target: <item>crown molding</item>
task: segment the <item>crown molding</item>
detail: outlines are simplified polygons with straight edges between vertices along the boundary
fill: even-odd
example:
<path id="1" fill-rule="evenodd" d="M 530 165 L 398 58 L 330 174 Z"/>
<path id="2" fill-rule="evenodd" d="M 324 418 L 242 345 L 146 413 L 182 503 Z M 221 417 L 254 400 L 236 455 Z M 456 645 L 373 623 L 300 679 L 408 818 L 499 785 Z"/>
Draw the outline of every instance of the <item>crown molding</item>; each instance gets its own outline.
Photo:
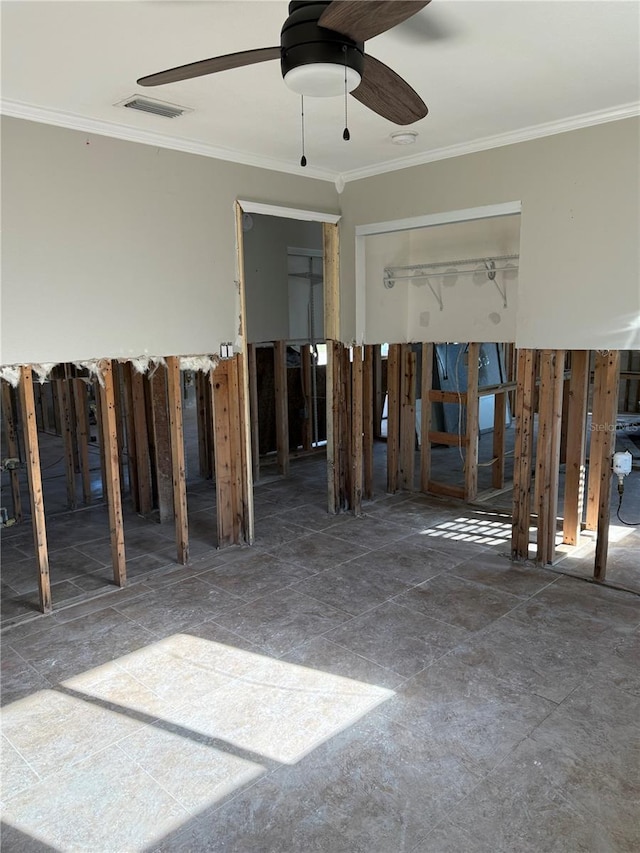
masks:
<path id="1" fill-rule="evenodd" d="M 337 177 L 336 172 L 311 166 L 303 168 L 278 159 L 234 150 L 192 140 L 188 140 L 152 131 L 134 128 L 117 123 L 88 118 L 72 113 L 39 107 L 16 101 L 4 99 L 0 101 L 0 114 L 8 116 L 69 129 L 182 152 L 264 169 L 323 180 L 334 183 Z"/>
<path id="2" fill-rule="evenodd" d="M 342 193 L 345 183 L 411 167 L 532 140 L 640 115 L 640 102 L 633 102 L 605 110 L 591 112 L 556 121 L 528 127 L 518 130 L 418 153 L 389 162 L 379 163 L 342 173 L 312 166 L 303 168 L 279 159 L 242 152 L 192 140 L 187 140 L 153 131 L 132 128 L 118 123 L 86 118 L 77 114 L 45 108 L 6 99 L 0 101 L 0 114 L 8 116 L 70 129 L 183 152 L 253 167 L 332 182 L 338 193 Z"/>
<path id="3" fill-rule="evenodd" d="M 633 102 L 605 110 L 591 112 L 556 121 L 528 127 L 519 130 L 419 153 L 386 163 L 380 163 L 343 173 L 341 177 L 345 183 L 440 160 L 452 158 L 514 144 L 610 122 L 640 116 L 640 102 Z"/>

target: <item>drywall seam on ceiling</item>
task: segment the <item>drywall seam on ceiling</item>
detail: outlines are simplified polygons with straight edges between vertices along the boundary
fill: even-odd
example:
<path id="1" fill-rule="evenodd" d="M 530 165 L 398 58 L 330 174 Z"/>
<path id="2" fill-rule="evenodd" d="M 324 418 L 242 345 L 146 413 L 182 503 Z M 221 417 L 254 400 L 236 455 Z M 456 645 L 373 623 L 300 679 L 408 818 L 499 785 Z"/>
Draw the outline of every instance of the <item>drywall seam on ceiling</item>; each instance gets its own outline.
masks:
<path id="1" fill-rule="evenodd" d="M 6 99 L 0 101 L 0 114 L 32 121 L 154 146 L 281 172 L 315 178 L 335 183 L 340 193 L 344 183 L 414 166 L 505 146 L 640 115 L 640 103 L 634 102 L 603 110 L 591 112 L 518 130 L 431 150 L 389 162 L 383 162 L 341 173 L 312 166 L 302 168 L 289 161 L 237 151 L 193 140 L 188 140 L 101 120 L 91 119 L 79 115 Z"/>
<path id="2" fill-rule="evenodd" d="M 151 131 L 133 128 L 121 124 L 88 118 L 71 113 L 44 108 L 9 100 L 1 100 L 0 105 L 0 114 L 12 117 L 65 128 L 183 152 L 259 168 L 299 175 L 334 182 L 337 175 L 330 171 L 311 166 L 299 167 L 288 161 L 238 151 L 192 140 L 188 140 Z"/>
<path id="3" fill-rule="evenodd" d="M 386 163 L 382 163 L 345 172 L 340 177 L 347 182 L 428 163 L 515 144 L 614 121 L 640 116 L 640 102 L 633 102 L 609 109 L 592 112 L 493 136 L 419 153 Z"/>

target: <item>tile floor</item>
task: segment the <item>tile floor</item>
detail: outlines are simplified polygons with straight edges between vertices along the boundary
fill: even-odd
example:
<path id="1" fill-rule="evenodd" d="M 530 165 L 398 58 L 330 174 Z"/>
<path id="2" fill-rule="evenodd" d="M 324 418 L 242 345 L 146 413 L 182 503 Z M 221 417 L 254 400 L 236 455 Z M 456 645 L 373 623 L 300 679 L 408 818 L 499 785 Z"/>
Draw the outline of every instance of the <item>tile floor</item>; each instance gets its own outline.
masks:
<path id="1" fill-rule="evenodd" d="M 8 627 L 2 634 L 2 850 L 119 853 L 170 851 L 228 853 L 546 853 L 635 853 L 640 847 L 640 597 L 506 560 L 510 524 L 502 517 L 417 496 L 382 497 L 368 506 L 366 519 L 325 514 L 320 460 L 296 467 L 291 482 L 267 482 L 256 490 L 258 546 L 216 551 L 203 540 L 186 569 L 168 565 L 139 573 L 129 586 Z M 71 544 L 90 561 L 102 553 Z M 149 547 L 141 529 L 139 548 Z"/>

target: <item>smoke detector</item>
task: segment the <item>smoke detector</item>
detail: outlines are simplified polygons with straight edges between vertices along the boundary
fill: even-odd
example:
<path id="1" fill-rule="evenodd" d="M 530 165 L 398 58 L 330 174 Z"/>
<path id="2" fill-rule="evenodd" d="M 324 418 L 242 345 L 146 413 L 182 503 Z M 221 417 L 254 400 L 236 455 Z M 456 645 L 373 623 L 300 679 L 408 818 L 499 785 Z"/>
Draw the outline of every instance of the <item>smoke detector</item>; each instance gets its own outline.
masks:
<path id="1" fill-rule="evenodd" d="M 402 131 L 397 131 L 390 134 L 390 138 L 393 144 L 400 145 L 407 145 L 414 144 L 418 136 L 417 131 L 410 131 L 404 130 Z"/>

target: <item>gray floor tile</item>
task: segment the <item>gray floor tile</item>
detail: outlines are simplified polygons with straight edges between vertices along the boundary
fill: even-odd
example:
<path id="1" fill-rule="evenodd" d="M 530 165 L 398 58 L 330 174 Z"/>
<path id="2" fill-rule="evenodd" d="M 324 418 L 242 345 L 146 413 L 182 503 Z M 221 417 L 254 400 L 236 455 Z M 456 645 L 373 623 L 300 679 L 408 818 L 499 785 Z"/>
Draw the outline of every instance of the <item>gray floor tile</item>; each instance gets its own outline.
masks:
<path id="1" fill-rule="evenodd" d="M 148 595 L 123 604 L 114 601 L 114 609 L 158 636 L 166 636 L 171 633 L 183 630 L 206 620 L 217 616 L 224 611 L 238 605 L 238 597 L 203 581 L 196 576 L 154 591 Z"/>
<path id="2" fill-rule="evenodd" d="M 380 665 L 407 677 L 415 674 L 451 650 L 469 634 L 464 630 L 429 618 L 391 601 L 327 633 L 326 638 Z"/>
<path id="3" fill-rule="evenodd" d="M 372 551 L 353 562 L 393 577 L 410 586 L 419 584 L 451 568 L 451 560 L 445 555 L 431 549 L 425 548 L 408 539 L 403 539 Z"/>
<path id="4" fill-rule="evenodd" d="M 222 627 L 232 631 L 261 647 L 269 653 L 277 655 L 283 654 L 310 638 L 326 632 L 351 618 L 346 613 L 300 593 L 290 587 L 279 592 L 267 595 L 249 604 L 227 610 L 213 620 Z"/>
<path id="5" fill-rule="evenodd" d="M 295 584 L 296 590 L 340 609 L 354 616 L 366 612 L 407 589 L 407 584 L 389 575 L 363 567 L 360 561 L 346 563 L 319 573 Z"/>
<path id="6" fill-rule="evenodd" d="M 255 549 L 233 561 L 217 566 L 198 574 L 199 578 L 239 597 L 248 601 L 291 585 L 312 574 L 312 570 L 279 559 L 270 554 Z"/>
<path id="7" fill-rule="evenodd" d="M 458 564 L 452 569 L 452 573 L 457 577 L 482 584 L 522 598 L 527 598 L 539 592 L 545 587 L 557 580 L 557 576 L 551 572 L 542 568 L 526 567 L 511 562 L 504 556 L 499 555 L 494 551 L 490 551 L 484 554 L 477 555 Z"/>
<path id="8" fill-rule="evenodd" d="M 460 579 L 452 575 L 444 573 L 407 591 L 395 599 L 397 603 L 444 622 L 473 632 L 485 627 L 514 608 L 521 600 L 516 597 L 492 588 Z"/>
<path id="9" fill-rule="evenodd" d="M 312 571 L 319 572 L 360 556 L 367 552 L 365 548 L 322 532 L 318 532 L 275 547 L 269 547 L 268 550 L 283 560 L 300 565 Z"/>
<path id="10" fill-rule="evenodd" d="M 450 655 L 442 659 L 400 686 L 395 695 L 381 709 L 381 713 L 408 728 L 422 732 L 423 736 L 442 744 L 461 760 L 466 761 L 480 772 L 487 772 L 506 756 L 522 738 L 528 735 L 557 707 L 555 703 L 502 682 L 485 673 L 476 673 L 473 668 L 463 664 Z"/>

